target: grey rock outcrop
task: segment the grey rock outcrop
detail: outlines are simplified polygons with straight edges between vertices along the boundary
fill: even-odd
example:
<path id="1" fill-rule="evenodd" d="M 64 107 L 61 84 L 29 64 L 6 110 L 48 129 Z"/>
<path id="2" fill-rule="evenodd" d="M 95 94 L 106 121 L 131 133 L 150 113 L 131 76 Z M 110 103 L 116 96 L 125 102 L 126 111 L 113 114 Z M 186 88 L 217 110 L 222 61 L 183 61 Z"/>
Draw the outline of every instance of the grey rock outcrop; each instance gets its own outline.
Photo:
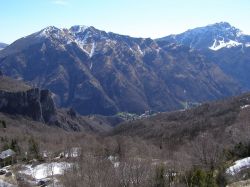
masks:
<path id="1" fill-rule="evenodd" d="M 36 88 L 26 91 L 14 92 L 0 91 L 0 112 L 2 112 L 10 114 L 16 114 L 26 116 L 32 118 L 33 120 L 48 123 L 52 120 L 56 113 L 55 105 L 51 96 L 51 93 L 47 90 L 41 90 L 37 88 Z"/>

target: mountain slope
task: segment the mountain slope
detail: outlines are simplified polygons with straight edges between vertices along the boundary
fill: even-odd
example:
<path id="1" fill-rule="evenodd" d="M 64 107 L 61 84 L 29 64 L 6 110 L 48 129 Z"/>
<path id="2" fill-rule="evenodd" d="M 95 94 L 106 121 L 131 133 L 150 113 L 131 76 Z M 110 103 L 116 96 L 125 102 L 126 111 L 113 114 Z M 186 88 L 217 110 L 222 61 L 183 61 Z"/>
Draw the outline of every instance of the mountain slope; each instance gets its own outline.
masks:
<path id="1" fill-rule="evenodd" d="M 166 113 L 161 113 L 149 118 L 121 124 L 114 129 L 113 135 L 122 135 L 134 137 L 139 137 L 153 142 L 159 144 L 163 143 L 167 146 L 174 147 L 182 146 L 184 147 L 194 140 L 200 137 L 210 137 L 211 139 L 206 141 L 217 142 L 222 145 L 229 146 L 234 143 L 240 142 L 241 140 L 245 141 L 248 139 L 250 133 L 248 124 L 250 121 L 250 93 L 248 93 L 243 95 L 215 102 L 206 103 L 193 109 Z"/>
<path id="2" fill-rule="evenodd" d="M 49 89 L 56 94 L 55 99 L 58 105 L 65 107 L 72 107 L 82 114 L 98 114 L 111 115 L 121 111 L 136 113 L 142 113 L 147 110 L 164 111 L 174 110 L 183 108 L 183 103 L 187 101 L 194 102 L 201 102 L 221 98 L 239 93 L 240 90 L 235 81 L 223 73 L 220 68 L 212 63 L 197 51 L 192 51 L 188 48 L 173 44 L 164 44 L 159 45 L 156 41 L 150 39 L 136 38 L 106 32 L 98 30 L 93 27 L 78 26 L 74 26 L 69 29 L 59 29 L 55 27 L 48 27 L 38 32 L 24 38 L 18 40 L 0 52 L 0 68 L 7 75 L 30 82 L 38 87 Z"/>
<path id="3" fill-rule="evenodd" d="M 249 73 L 250 69 L 250 57 L 249 53 L 250 49 L 250 36 L 245 34 L 240 30 L 236 28 L 225 22 L 224 22 L 214 24 L 189 30 L 181 34 L 168 36 L 157 40 L 160 46 L 166 43 L 172 42 L 191 47 L 198 50 L 212 62 L 216 65 L 218 65 L 222 71 L 233 79 L 242 87 L 244 91 L 250 91 L 250 84 L 248 80 L 250 79 Z"/>
<path id="4" fill-rule="evenodd" d="M 250 73 L 249 75 L 250 67 L 250 49 L 249 47 L 245 48 L 237 47 L 233 47 L 235 48 L 225 48 L 217 51 L 213 51 L 209 50 L 203 52 L 203 54 L 217 65 L 218 65 L 223 72 L 234 79 L 236 81 L 237 81 L 239 86 L 245 91 L 249 91 L 250 89 L 250 81 L 249 83 L 250 77 Z"/>

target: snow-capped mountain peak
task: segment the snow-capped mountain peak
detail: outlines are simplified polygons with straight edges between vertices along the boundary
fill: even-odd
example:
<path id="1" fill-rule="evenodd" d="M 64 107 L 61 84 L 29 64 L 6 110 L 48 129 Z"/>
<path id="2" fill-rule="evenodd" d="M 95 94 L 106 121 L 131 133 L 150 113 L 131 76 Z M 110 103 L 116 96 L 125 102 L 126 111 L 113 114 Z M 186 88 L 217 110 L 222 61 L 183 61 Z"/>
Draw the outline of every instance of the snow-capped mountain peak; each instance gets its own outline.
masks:
<path id="1" fill-rule="evenodd" d="M 41 37 L 48 37 L 52 35 L 50 34 L 60 34 L 58 33 L 62 32 L 62 30 L 54 26 L 49 26 L 45 28 L 40 31 L 39 34 Z"/>
<path id="2" fill-rule="evenodd" d="M 65 28 L 58 28 L 54 26 L 49 26 L 25 38 L 29 37 L 33 38 L 34 37 L 39 40 L 35 40 L 33 41 L 40 42 L 44 42 L 49 41 L 53 43 L 53 45 L 62 50 L 66 50 L 67 46 L 68 45 L 75 44 L 85 53 L 91 58 L 96 54 L 97 54 L 97 46 L 98 42 L 103 42 L 103 43 L 108 45 L 109 34 L 104 31 L 99 30 L 91 26 L 77 25 L 70 27 L 69 29 Z M 45 44 L 43 44 L 42 50 L 46 49 L 45 48 Z"/>
<path id="3" fill-rule="evenodd" d="M 203 27 L 208 30 L 208 31 L 213 33 L 215 37 L 219 37 L 220 36 L 225 37 L 225 39 L 234 39 L 238 37 L 242 36 L 243 32 L 239 29 L 235 27 L 230 25 L 229 23 L 225 22 L 221 22 L 219 23 L 213 24 L 206 27 Z"/>
<path id="4" fill-rule="evenodd" d="M 236 28 L 231 25 L 227 22 L 220 22 L 212 24 L 211 24 L 207 26 L 204 27 L 212 27 L 224 30 L 225 29 L 226 30 L 230 30 L 231 29 L 235 30 Z"/>
<path id="5" fill-rule="evenodd" d="M 167 41 L 176 43 L 188 46 L 188 47 L 201 50 L 206 49 L 215 50 L 219 50 L 223 48 L 229 48 L 241 46 L 248 47 L 247 43 L 250 43 L 250 37 L 246 35 L 239 29 L 233 26 L 226 22 L 218 22 L 220 23 L 211 24 L 206 26 L 188 30 L 186 32 L 176 35 L 171 35 L 157 40 L 160 41 Z"/>
<path id="6" fill-rule="evenodd" d="M 72 43 L 76 40 L 73 35 L 72 36 L 68 29 L 62 28 L 64 29 L 60 29 L 54 26 L 50 26 L 48 27 L 47 27 L 36 34 L 36 37 L 44 39 L 48 39 L 52 41 L 58 46 L 62 49 L 65 50 L 65 46 Z"/>
<path id="7" fill-rule="evenodd" d="M 87 28 L 88 30 L 89 26 L 81 25 L 74 25 L 76 26 L 72 26 L 69 30 L 71 31 L 69 32 L 76 33 L 83 33 Z"/>

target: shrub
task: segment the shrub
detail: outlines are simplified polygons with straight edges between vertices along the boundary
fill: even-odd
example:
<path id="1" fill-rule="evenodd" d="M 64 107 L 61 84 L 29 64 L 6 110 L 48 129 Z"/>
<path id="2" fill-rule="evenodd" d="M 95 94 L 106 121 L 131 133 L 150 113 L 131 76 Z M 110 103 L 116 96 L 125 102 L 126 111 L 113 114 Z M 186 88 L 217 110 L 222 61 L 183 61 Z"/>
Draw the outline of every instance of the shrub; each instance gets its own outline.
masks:
<path id="1" fill-rule="evenodd" d="M 159 165 L 161 166 L 156 167 L 154 182 L 154 187 L 165 187 L 166 185 L 165 170 L 165 169 L 163 165 Z"/>
<path id="2" fill-rule="evenodd" d="M 216 182 L 216 177 L 214 177 L 213 172 L 214 171 L 207 171 L 203 169 L 198 169 L 196 168 L 190 171 L 189 170 L 187 177 L 188 177 L 187 182 L 188 182 L 188 186 L 193 187 L 197 187 L 195 186 L 202 187 L 216 187 L 218 186 Z"/>

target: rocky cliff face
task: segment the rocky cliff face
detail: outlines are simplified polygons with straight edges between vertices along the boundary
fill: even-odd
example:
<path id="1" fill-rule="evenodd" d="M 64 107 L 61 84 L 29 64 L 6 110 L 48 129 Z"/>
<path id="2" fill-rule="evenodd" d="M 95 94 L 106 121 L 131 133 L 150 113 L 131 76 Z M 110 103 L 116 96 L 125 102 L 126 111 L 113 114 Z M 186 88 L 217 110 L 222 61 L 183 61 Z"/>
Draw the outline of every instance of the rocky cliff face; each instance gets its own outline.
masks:
<path id="1" fill-rule="evenodd" d="M 40 121 L 43 122 L 48 123 L 52 120 L 56 113 L 56 111 L 54 103 L 52 99 L 51 94 L 48 90 L 39 90 L 38 88 L 34 88 L 27 91 L 14 92 L 0 91 L 0 112 L 2 112 L 10 114 L 17 114 L 29 117 L 36 121 Z"/>
<path id="2" fill-rule="evenodd" d="M 41 90 L 37 88 L 33 88 L 22 81 L 9 78 L 9 77 L 2 75 L 0 78 L 0 115 L 7 119 L 12 118 L 22 124 L 24 119 L 24 121 L 29 121 L 29 124 L 42 125 L 40 124 L 61 128 L 67 131 L 81 131 L 96 132 L 101 133 L 109 131 L 114 126 L 123 121 L 123 119 L 118 116 L 112 116 L 108 117 L 100 116 L 82 116 L 77 113 L 73 108 L 69 109 L 60 109 L 56 108 L 53 100 L 55 96 L 48 90 Z"/>

